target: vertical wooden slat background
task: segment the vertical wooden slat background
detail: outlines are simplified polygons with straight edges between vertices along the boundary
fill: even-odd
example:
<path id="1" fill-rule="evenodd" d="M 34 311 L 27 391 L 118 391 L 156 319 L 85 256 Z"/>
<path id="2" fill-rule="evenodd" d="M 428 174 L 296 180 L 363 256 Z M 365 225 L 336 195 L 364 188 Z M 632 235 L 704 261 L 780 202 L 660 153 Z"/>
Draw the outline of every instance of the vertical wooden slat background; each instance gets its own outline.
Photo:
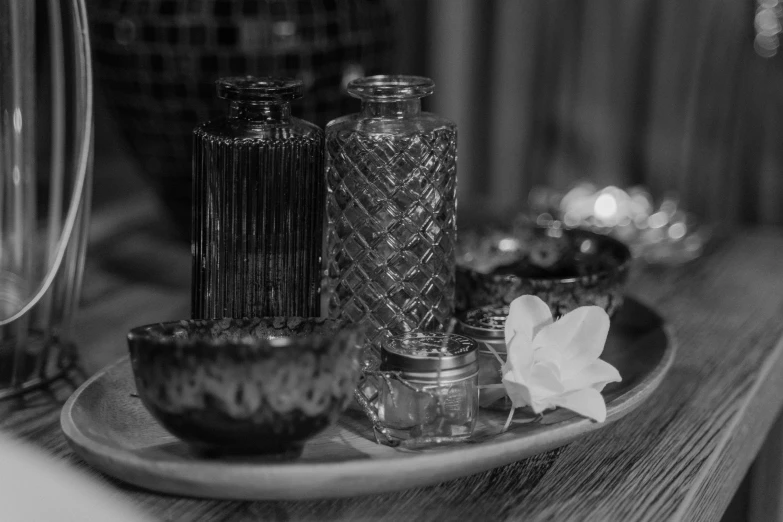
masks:
<path id="1" fill-rule="evenodd" d="M 563 188 L 581 178 L 622 186 L 644 183 L 659 197 L 675 190 L 686 208 L 715 223 L 783 223 L 783 191 L 781 151 L 783 95 L 782 56 L 764 59 L 753 52 L 755 0 L 591 0 L 585 3 L 562 0 L 409 0 L 397 4 L 403 22 L 399 29 L 403 52 L 398 62 L 409 71 L 432 76 L 438 86 L 428 108 L 456 120 L 460 128 L 459 152 L 460 204 L 463 212 L 501 212 L 520 208 L 532 186 L 545 184 Z"/>

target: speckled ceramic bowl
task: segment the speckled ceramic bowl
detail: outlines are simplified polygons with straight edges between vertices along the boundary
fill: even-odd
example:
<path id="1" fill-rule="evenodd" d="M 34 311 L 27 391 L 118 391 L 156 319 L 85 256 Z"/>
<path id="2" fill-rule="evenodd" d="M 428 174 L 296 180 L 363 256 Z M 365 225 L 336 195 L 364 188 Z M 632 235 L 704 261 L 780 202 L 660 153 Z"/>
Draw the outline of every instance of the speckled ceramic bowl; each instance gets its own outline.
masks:
<path id="1" fill-rule="evenodd" d="M 294 456 L 300 453 L 306 440 L 336 421 L 351 399 L 360 374 L 359 357 L 363 335 L 357 327 L 343 327 L 328 319 L 275 318 L 196 320 L 154 324 L 135 328 L 127 336 L 138 395 L 152 415 L 170 432 L 198 449 L 228 453 L 246 453 Z"/>
<path id="2" fill-rule="evenodd" d="M 589 231 L 576 229 L 554 229 L 529 227 L 512 232 L 488 231 L 463 234 L 458 242 L 456 285 L 456 310 L 461 312 L 488 305 L 507 305 L 518 296 L 528 294 L 537 295 L 547 303 L 555 316 L 560 316 L 580 306 L 596 305 L 605 309 L 611 316 L 622 306 L 624 289 L 632 260 L 629 248 L 616 239 Z"/>

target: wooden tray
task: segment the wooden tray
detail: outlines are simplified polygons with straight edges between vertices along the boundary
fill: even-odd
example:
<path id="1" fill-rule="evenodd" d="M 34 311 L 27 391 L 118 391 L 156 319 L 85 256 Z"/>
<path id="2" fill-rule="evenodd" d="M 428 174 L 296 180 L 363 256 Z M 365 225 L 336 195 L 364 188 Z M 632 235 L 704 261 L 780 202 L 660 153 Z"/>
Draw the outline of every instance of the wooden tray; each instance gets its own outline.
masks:
<path id="1" fill-rule="evenodd" d="M 98 373 L 85 383 L 69 398 L 61 413 L 61 426 L 74 451 L 96 468 L 123 481 L 151 490 L 187 496 L 230 499 L 305 499 L 354 496 L 429 485 L 501 466 L 568 443 L 588 432 L 599 429 L 639 406 L 659 384 L 672 362 L 675 350 L 671 335 L 660 316 L 640 303 L 629 299 L 613 321 L 602 358 L 619 368 L 624 382 L 608 385 L 604 391 L 608 413 L 606 423 L 598 424 L 561 409 L 546 413 L 540 423 L 513 425 L 507 433 L 498 434 L 507 415 L 482 410 L 474 441 L 418 450 L 395 449 L 375 444 L 369 421 L 358 412 L 348 411 L 338 423 L 308 443 L 302 456 L 294 461 L 273 461 L 258 459 L 218 458 L 207 459 L 191 452 L 187 446 L 161 428 L 137 398 L 129 361 L 125 358 Z"/>

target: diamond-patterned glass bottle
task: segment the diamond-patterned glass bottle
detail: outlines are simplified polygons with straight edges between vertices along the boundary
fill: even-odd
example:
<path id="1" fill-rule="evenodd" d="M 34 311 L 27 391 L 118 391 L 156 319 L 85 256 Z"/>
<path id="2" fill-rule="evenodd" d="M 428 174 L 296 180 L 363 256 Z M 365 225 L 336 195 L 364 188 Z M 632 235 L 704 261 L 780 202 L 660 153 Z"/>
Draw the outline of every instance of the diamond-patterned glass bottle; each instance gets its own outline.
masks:
<path id="1" fill-rule="evenodd" d="M 415 330 L 439 330 L 448 324 L 453 312 L 455 280 L 456 202 L 456 127 L 452 122 L 421 110 L 421 98 L 432 93 L 434 85 L 430 79 L 410 76 L 375 76 L 354 80 L 348 86 L 348 93 L 362 100 L 362 112 L 332 120 L 326 129 L 328 199 L 329 312 L 331 316 L 363 323 L 367 328 L 368 339 L 377 348 L 385 338 Z"/>
<path id="2" fill-rule="evenodd" d="M 193 261 L 192 318 L 284 316 L 316 317 L 320 315 L 321 262 L 323 251 L 323 229 L 326 194 L 324 173 L 323 131 L 314 125 L 290 115 L 290 101 L 302 96 L 302 82 L 294 79 L 241 77 L 221 79 L 218 83 L 218 95 L 231 101 L 230 116 L 202 124 L 194 132 L 193 185 Z"/>

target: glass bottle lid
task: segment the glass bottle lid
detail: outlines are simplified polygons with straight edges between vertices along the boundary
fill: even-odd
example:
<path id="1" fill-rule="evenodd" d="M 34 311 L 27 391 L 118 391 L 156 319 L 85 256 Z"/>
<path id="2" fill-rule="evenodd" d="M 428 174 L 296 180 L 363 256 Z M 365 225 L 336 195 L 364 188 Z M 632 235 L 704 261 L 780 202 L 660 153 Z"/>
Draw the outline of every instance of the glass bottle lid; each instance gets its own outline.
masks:
<path id="1" fill-rule="evenodd" d="M 381 352 L 381 370 L 386 371 L 399 371 L 411 377 L 422 378 L 428 373 L 435 377 L 439 373 L 450 380 L 461 378 L 471 375 L 477 370 L 477 345 L 476 341 L 468 337 L 456 334 L 433 332 L 413 332 L 389 338 L 383 345 Z"/>
<path id="2" fill-rule="evenodd" d="M 362 99 L 367 98 L 382 101 L 395 101 L 430 96 L 434 90 L 434 82 L 429 78 L 417 76 L 401 75 L 378 75 L 355 79 L 348 83 L 347 92 L 352 96 Z"/>
<path id="3" fill-rule="evenodd" d="M 503 306 L 490 305 L 473 309 L 464 313 L 459 317 L 460 325 L 460 332 L 480 340 L 489 339 L 504 339 L 505 335 L 505 325 L 509 310 L 509 306 Z"/>
<path id="4" fill-rule="evenodd" d="M 225 77 L 216 81 L 218 97 L 229 100 L 236 101 L 261 102 L 286 102 L 301 98 L 303 94 L 303 84 L 302 80 L 286 77 L 263 77 L 246 76 L 242 77 Z"/>

